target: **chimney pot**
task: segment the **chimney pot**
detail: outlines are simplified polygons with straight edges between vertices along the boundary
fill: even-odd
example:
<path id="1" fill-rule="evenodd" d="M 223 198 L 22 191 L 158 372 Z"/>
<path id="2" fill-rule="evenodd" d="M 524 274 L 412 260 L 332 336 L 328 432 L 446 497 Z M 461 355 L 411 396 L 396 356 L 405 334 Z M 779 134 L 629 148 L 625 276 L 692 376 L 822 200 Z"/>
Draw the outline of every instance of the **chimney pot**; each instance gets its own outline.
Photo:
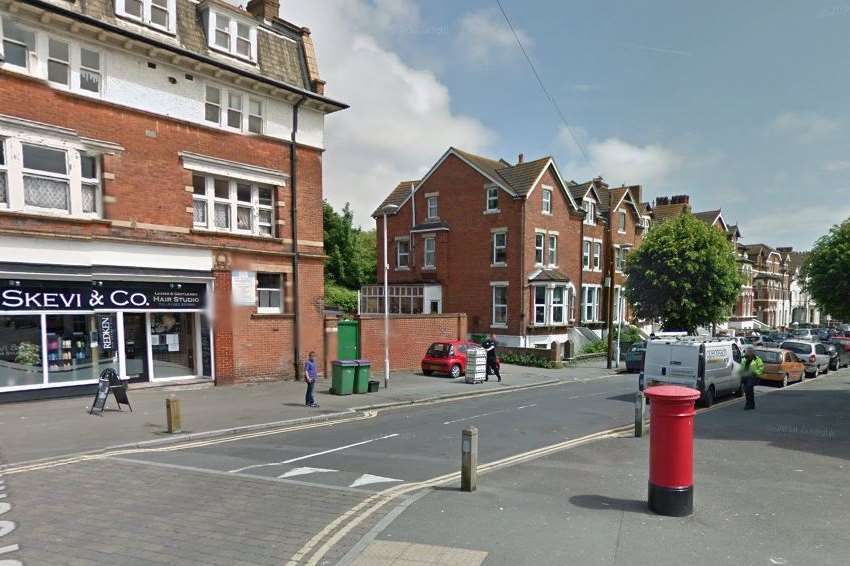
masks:
<path id="1" fill-rule="evenodd" d="M 523 153 L 519 153 L 518 156 L 518 164 L 520 164 L 524 162 L 524 155 Z"/>

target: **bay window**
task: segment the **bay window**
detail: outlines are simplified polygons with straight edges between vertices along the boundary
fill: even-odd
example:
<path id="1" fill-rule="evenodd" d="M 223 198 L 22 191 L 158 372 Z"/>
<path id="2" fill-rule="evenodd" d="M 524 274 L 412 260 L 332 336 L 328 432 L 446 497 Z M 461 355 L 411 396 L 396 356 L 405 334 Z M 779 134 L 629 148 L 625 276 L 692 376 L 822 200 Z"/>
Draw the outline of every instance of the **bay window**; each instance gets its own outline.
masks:
<path id="1" fill-rule="evenodd" d="M 261 236 L 273 236 L 273 207 L 274 201 L 272 188 L 247 181 L 195 174 L 192 181 L 193 197 L 193 223 L 196 227 Z"/>
<path id="2" fill-rule="evenodd" d="M 547 288 L 543 285 L 534 286 L 534 321 L 536 325 L 545 325 L 547 322 Z"/>
<path id="3" fill-rule="evenodd" d="M 572 287 L 562 284 L 541 284 L 533 286 L 534 326 L 560 326 L 568 324 L 568 313 L 572 305 Z"/>
<path id="4" fill-rule="evenodd" d="M 552 288 L 551 312 L 552 324 L 555 325 L 561 325 L 566 323 L 566 318 L 565 307 L 567 292 L 567 287 L 559 285 Z"/>

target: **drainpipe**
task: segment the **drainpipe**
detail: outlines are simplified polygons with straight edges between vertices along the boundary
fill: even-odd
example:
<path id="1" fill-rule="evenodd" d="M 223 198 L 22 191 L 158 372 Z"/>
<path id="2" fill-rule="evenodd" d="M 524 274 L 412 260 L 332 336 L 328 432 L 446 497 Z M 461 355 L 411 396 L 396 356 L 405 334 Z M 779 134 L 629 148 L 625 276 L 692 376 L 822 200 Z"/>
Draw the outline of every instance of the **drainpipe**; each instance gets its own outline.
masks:
<path id="1" fill-rule="evenodd" d="M 293 107 L 293 113 L 290 148 L 290 184 L 292 247 L 293 291 L 294 337 L 294 355 L 295 375 L 298 380 L 300 373 L 301 345 L 300 328 L 300 299 L 299 286 L 300 282 L 299 271 L 298 231 L 297 214 L 298 210 L 297 191 L 297 165 L 296 136 L 298 129 L 298 123 L 299 109 L 308 97 L 302 96 Z"/>
<path id="2" fill-rule="evenodd" d="M 584 220 L 586 216 L 586 212 L 579 208 L 580 235 L 579 258 L 579 283 L 577 293 L 577 300 L 579 308 L 578 321 L 578 326 L 582 327 L 584 322 L 583 315 L 584 311 L 583 286 L 583 274 L 584 270 L 583 263 L 584 235 Z"/>
<path id="3" fill-rule="evenodd" d="M 528 201 L 527 197 L 521 198 L 521 206 L 522 214 L 521 218 L 520 245 L 520 267 L 519 271 L 520 277 L 520 295 L 521 299 L 520 306 L 520 316 L 521 326 L 520 331 L 521 347 L 527 347 L 527 330 L 526 310 L 530 297 L 526 297 L 527 276 L 525 266 L 525 249 L 526 243 L 525 238 L 527 205 Z"/>

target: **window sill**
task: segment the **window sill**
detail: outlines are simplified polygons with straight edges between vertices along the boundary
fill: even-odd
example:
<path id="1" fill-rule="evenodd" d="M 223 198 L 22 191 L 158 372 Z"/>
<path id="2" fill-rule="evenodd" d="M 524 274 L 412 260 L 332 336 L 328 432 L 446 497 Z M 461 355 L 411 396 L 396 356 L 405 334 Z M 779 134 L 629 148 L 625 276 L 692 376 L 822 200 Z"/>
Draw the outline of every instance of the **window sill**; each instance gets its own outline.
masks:
<path id="1" fill-rule="evenodd" d="M 209 236 L 222 236 L 273 242 L 283 244 L 283 239 L 270 236 L 265 236 L 247 233 L 236 232 L 221 230 L 217 230 L 198 227 L 192 227 L 191 233 L 199 234 Z"/>
<path id="2" fill-rule="evenodd" d="M 485 209 L 482 213 L 486 215 L 491 214 L 496 214 L 501 213 L 501 210 L 499 209 Z"/>
<path id="3" fill-rule="evenodd" d="M 507 329 L 508 326 L 507 323 L 492 323 L 490 327 L 491 328 L 503 329 Z"/>
<path id="4" fill-rule="evenodd" d="M 421 271 L 426 272 L 434 272 L 436 271 L 436 267 L 434 266 L 423 266 L 421 270 Z"/>
<path id="5" fill-rule="evenodd" d="M 411 268 L 407 267 L 397 267 L 393 269 L 396 272 L 409 272 Z"/>
<path id="6" fill-rule="evenodd" d="M 507 263 L 491 263 L 490 267 L 493 268 L 503 268 L 507 267 Z"/>
<path id="7" fill-rule="evenodd" d="M 70 223 L 86 224 L 95 223 L 107 225 L 112 223 L 108 220 L 101 218 L 86 216 L 71 216 L 66 214 L 43 212 L 37 212 L 29 210 L 24 211 L 11 209 L 4 207 L 0 207 L 0 215 L 4 215 L 25 218 L 44 220 L 52 220 Z"/>
<path id="8" fill-rule="evenodd" d="M 553 216 L 553 213 L 551 212 L 540 211 L 543 216 Z"/>
<path id="9" fill-rule="evenodd" d="M 269 320 L 282 319 L 294 319 L 294 313 L 260 313 L 258 312 L 251 315 L 251 319 L 265 319 Z"/>

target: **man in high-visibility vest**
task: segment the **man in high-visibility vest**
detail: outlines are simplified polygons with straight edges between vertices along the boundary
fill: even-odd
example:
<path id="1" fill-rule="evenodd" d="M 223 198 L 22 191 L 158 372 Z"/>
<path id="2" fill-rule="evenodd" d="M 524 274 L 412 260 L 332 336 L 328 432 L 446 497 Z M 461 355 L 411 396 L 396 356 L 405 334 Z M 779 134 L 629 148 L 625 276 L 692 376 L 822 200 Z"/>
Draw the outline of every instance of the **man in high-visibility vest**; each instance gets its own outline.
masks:
<path id="1" fill-rule="evenodd" d="M 753 346 L 749 343 L 745 348 L 745 355 L 741 367 L 741 373 L 743 385 L 746 397 L 745 410 L 755 410 L 754 388 L 757 383 L 764 372 L 764 364 L 761 358 L 755 355 Z"/>

